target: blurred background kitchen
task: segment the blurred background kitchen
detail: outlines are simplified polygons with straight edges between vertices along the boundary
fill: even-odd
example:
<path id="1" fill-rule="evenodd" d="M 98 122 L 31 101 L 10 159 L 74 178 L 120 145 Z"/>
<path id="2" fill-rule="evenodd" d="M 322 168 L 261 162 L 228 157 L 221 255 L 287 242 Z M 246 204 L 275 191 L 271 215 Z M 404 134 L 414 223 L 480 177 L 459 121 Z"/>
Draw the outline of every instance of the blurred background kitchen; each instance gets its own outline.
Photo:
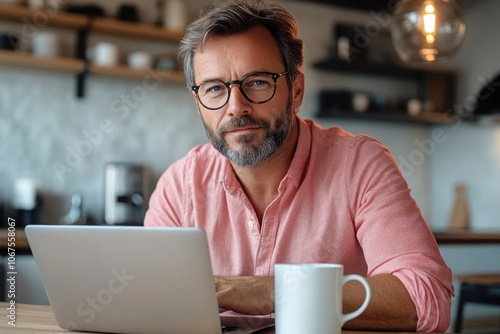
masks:
<path id="1" fill-rule="evenodd" d="M 177 43 L 184 25 L 198 15 L 202 7 L 219 1 L 96 0 L 30 1 L 23 5 L 37 8 L 29 21 L 4 9 L 13 2 L 4 0 L 0 2 L 0 33 L 3 37 L 0 54 L 0 225 L 7 226 L 7 216 L 25 217 L 20 223 L 139 223 L 157 179 L 167 167 L 194 146 L 207 141 L 190 92 L 186 88 L 176 59 Z M 390 41 L 386 36 L 391 18 L 387 6 L 379 1 L 330 1 L 279 1 L 296 17 L 305 46 L 306 95 L 301 110 L 302 117 L 314 119 L 324 126 L 340 125 L 350 132 L 371 134 L 388 147 L 402 170 L 429 226 L 434 231 L 447 231 L 456 205 L 456 186 L 464 184 L 468 212 L 467 227 L 472 232 L 500 233 L 500 124 L 494 112 L 474 113 L 481 93 L 489 92 L 499 100 L 500 80 L 495 78 L 500 72 L 500 45 L 498 41 L 500 2 L 493 0 L 461 0 L 467 31 L 461 48 L 449 62 L 420 65 L 408 73 L 400 69 Z M 455 274 L 478 272 L 499 272 L 500 242 L 476 245 L 440 245 L 443 256 Z M 169 29 L 171 37 L 150 37 L 156 33 L 117 32 L 108 27 L 88 31 L 76 21 L 55 26 L 47 23 L 53 12 L 40 6 L 51 6 L 54 11 L 94 11 L 97 15 Z M 467 310 L 469 324 L 498 333 L 500 325 L 500 308 L 475 306 Z M 338 47 L 341 26 L 365 33 L 365 40 L 374 44 L 346 54 Z M 380 71 L 360 67 L 355 70 L 333 71 L 328 64 L 332 58 L 355 62 L 354 57 L 376 64 Z M 22 297 L 28 302 L 46 302 L 35 278 L 28 278 Z M 17 36 L 17 50 L 14 56 L 8 52 L 10 37 Z M 102 65 L 94 68 L 77 59 L 78 53 L 89 57 L 91 64 Z M 425 78 L 435 71 L 442 73 L 429 82 Z M 32 265 L 29 257 L 20 260 Z M 35 58 L 24 58 L 34 52 Z"/>

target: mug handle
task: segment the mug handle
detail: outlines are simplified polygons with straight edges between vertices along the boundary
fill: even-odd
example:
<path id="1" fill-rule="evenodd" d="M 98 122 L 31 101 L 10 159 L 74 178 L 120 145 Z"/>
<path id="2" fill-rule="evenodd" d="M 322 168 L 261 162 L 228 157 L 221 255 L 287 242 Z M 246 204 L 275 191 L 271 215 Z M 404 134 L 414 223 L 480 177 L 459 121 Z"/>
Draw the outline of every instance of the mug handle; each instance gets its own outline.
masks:
<path id="1" fill-rule="evenodd" d="M 356 310 L 352 312 L 346 314 L 342 314 L 341 319 L 341 326 L 343 326 L 346 322 L 355 318 L 362 314 L 368 306 L 371 296 L 371 290 L 365 278 L 359 275 L 346 275 L 343 279 L 343 285 L 349 281 L 353 280 L 358 281 L 364 286 L 366 294 L 365 295 L 365 299 L 362 305 Z"/>

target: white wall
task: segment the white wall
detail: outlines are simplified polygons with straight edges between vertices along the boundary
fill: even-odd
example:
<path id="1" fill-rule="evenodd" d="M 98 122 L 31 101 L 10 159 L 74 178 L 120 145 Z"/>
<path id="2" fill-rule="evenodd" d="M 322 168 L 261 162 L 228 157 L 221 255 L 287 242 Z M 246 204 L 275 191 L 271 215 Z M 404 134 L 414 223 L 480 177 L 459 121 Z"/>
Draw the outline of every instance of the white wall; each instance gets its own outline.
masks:
<path id="1" fill-rule="evenodd" d="M 500 126 L 481 123 L 464 123 L 451 126 L 440 126 L 446 131 L 447 139 L 444 143 L 440 144 L 432 158 L 430 166 L 431 184 L 431 194 L 433 204 L 430 219 L 437 228 L 445 228 L 453 201 L 453 187 L 460 182 L 465 182 L 469 187 L 468 196 L 471 213 L 471 228 L 479 230 L 500 230 L 500 207 L 497 202 L 500 191 Z M 496 42 L 500 28 L 500 23 L 497 15 L 500 11 L 500 2 L 489 0 L 468 3 L 466 12 L 467 32 L 466 38 L 460 51 L 452 62 L 460 71 L 460 79 L 458 83 L 458 97 L 456 102 L 466 110 L 470 110 L 481 87 L 495 76 L 500 73 L 500 44 Z M 496 269 L 500 272 L 500 264 Z"/>

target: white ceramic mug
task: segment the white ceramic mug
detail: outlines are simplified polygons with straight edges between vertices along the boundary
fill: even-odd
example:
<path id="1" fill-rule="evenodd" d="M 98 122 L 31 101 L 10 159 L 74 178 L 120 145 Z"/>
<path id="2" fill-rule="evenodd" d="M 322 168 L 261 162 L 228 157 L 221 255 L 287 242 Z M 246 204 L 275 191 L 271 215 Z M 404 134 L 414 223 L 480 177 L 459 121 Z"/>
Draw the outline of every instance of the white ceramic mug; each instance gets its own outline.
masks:
<path id="1" fill-rule="evenodd" d="M 99 66 L 113 66 L 119 64 L 119 52 L 118 47 L 114 44 L 107 42 L 99 42 L 93 46 L 88 49 L 86 53 L 87 59 Z"/>
<path id="2" fill-rule="evenodd" d="M 34 55 L 41 57 L 52 57 L 60 55 L 60 41 L 58 35 L 53 32 L 43 31 L 35 34 L 32 40 L 32 51 Z"/>
<path id="3" fill-rule="evenodd" d="M 353 95 L 352 102 L 353 110 L 356 112 L 365 112 L 368 110 L 370 102 L 370 97 L 368 94 L 362 93 L 356 93 L 354 94 Z"/>
<path id="4" fill-rule="evenodd" d="M 147 52 L 141 51 L 137 51 L 129 54 L 128 59 L 128 66 L 134 69 L 144 69 L 151 68 L 153 64 L 153 58 L 151 54 Z"/>
<path id="5" fill-rule="evenodd" d="M 367 307 L 371 297 L 371 291 L 367 281 L 360 275 L 343 275 L 343 266 L 338 264 L 275 264 L 275 300 L 276 334 L 302 334 L 306 333 L 325 334 L 340 334 L 342 326 L 348 321 L 360 315 Z M 360 308 L 353 312 L 346 314 L 342 314 L 342 297 L 343 285 L 350 280 L 357 280 L 364 286 L 366 293 L 365 299 Z"/>

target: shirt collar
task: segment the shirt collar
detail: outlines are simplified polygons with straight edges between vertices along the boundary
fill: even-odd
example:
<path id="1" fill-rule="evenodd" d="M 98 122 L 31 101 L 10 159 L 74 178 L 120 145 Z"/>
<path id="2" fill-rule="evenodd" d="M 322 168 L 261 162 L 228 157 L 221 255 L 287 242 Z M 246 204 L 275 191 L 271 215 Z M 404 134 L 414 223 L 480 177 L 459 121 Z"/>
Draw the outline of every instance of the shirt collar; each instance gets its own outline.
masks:
<path id="1" fill-rule="evenodd" d="M 298 136 L 296 148 L 291 164 L 287 173 L 281 182 L 278 190 L 280 190 L 286 180 L 290 179 L 296 187 L 298 187 L 306 173 L 306 166 L 309 160 L 311 148 L 311 131 L 306 122 L 301 118 L 297 116 L 295 120 L 298 126 Z M 233 191 L 241 186 L 235 174 L 230 161 L 219 153 L 224 165 L 220 181 L 226 190 Z"/>

